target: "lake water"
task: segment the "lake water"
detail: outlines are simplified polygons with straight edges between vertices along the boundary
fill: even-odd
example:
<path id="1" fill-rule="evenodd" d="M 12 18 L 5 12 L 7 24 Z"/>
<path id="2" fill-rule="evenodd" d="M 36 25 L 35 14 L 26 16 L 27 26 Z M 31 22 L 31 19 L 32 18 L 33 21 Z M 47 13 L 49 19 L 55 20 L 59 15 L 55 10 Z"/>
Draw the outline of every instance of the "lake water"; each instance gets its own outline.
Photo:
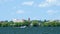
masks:
<path id="1" fill-rule="evenodd" d="M 21 28 L 9 27 L 0 27 L 0 34 L 60 34 L 60 27 L 31 27 Z"/>

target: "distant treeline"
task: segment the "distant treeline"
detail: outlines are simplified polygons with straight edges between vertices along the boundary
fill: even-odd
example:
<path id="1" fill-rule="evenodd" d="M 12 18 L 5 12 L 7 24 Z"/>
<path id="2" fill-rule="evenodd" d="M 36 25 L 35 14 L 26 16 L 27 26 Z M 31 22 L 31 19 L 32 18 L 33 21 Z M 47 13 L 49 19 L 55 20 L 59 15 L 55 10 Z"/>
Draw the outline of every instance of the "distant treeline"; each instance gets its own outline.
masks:
<path id="1" fill-rule="evenodd" d="M 52 20 L 54 21 L 46 20 L 43 21 L 39 20 L 32 20 L 30 21 L 26 20 L 23 22 L 17 22 L 9 21 L 5 20 L 7 21 L 0 21 L 0 27 L 17 27 L 24 26 L 31 27 L 29 26 L 33 27 L 31 26 L 38 27 L 56 27 L 60 26 L 60 21 L 58 20 Z"/>

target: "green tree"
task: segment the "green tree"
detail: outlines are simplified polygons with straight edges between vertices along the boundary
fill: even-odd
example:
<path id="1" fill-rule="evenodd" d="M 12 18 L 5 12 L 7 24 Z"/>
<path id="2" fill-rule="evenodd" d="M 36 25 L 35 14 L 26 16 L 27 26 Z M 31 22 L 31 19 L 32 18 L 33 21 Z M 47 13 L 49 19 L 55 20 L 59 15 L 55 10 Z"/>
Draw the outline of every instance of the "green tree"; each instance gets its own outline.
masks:
<path id="1" fill-rule="evenodd" d="M 39 26 L 39 24 L 38 20 L 33 20 L 31 24 L 33 24 L 33 26 Z"/>

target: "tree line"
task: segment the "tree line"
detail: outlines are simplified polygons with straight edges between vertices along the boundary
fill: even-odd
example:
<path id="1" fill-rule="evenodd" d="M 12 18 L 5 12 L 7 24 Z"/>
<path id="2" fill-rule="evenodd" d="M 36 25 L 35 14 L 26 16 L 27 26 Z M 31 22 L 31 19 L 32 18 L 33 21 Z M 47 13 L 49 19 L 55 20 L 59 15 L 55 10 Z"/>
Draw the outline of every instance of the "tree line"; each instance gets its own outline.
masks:
<path id="1" fill-rule="evenodd" d="M 29 26 L 40 27 L 56 27 L 60 26 L 60 21 L 58 20 L 52 20 L 54 21 L 46 20 L 43 21 L 39 20 L 32 20 L 30 21 L 26 20 L 23 22 L 17 22 L 9 21 L 5 20 L 7 21 L 0 21 L 0 27 L 19 27 L 24 26 L 31 27 Z"/>

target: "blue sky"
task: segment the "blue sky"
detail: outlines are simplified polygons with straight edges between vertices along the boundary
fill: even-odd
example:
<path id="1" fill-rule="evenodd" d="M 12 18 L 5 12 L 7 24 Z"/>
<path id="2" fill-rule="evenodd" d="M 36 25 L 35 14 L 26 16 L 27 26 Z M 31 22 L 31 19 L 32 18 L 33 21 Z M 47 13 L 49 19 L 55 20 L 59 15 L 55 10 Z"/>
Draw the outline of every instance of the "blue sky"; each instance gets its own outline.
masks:
<path id="1" fill-rule="evenodd" d="M 44 20 L 45 19 L 50 20 L 59 19 L 60 21 L 60 0 L 0 0 L 0 20 L 10 20 L 15 18 L 16 19 L 28 19 L 30 16 L 31 20 L 35 19 L 40 20 Z"/>

